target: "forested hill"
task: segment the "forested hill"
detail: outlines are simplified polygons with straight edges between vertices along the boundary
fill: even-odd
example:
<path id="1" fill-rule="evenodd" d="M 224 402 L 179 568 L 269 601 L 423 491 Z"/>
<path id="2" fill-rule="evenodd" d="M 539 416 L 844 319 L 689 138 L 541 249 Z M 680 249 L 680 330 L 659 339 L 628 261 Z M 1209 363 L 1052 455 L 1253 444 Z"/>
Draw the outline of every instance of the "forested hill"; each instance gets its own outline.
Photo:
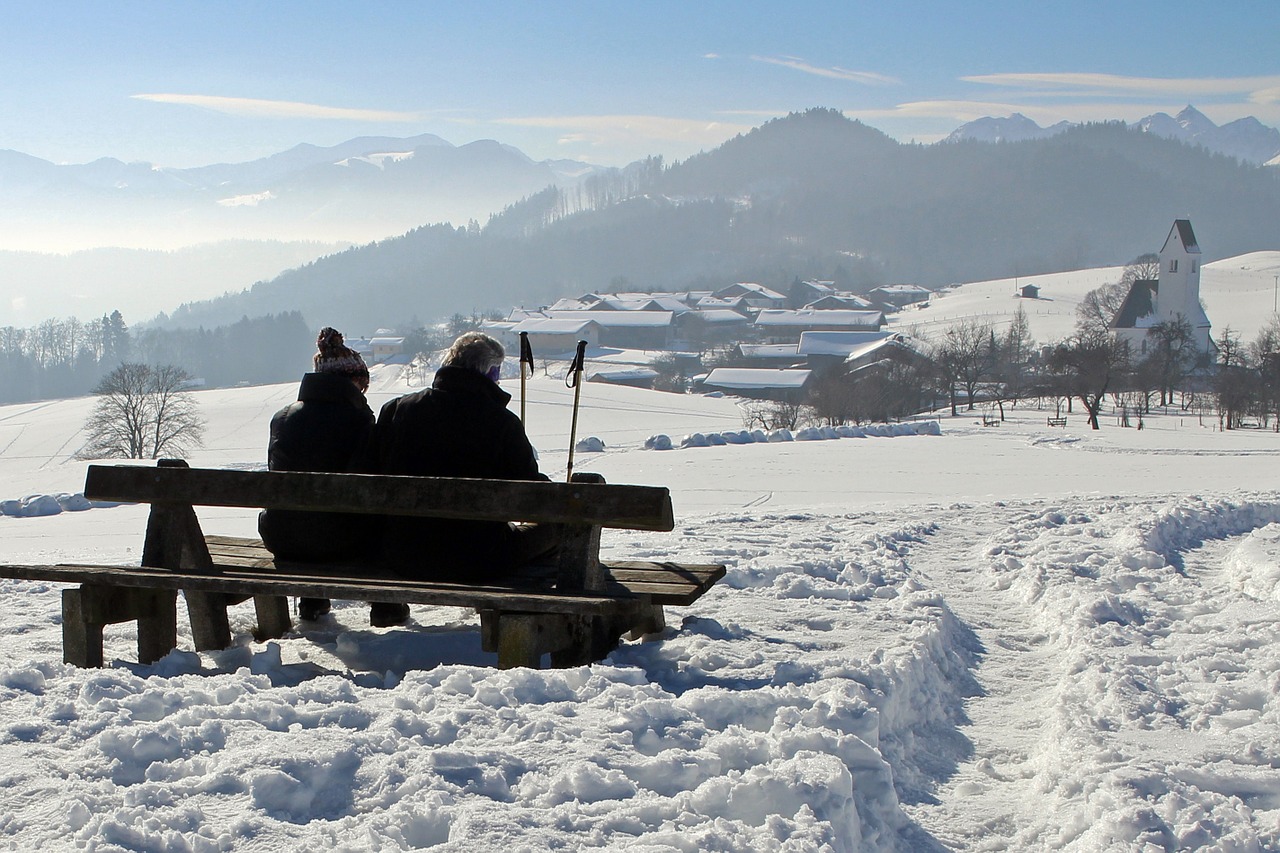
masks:
<path id="1" fill-rule="evenodd" d="M 509 208 L 480 229 L 430 225 L 397 238 L 345 251 L 254 286 L 251 291 L 181 308 L 170 320 L 173 325 L 217 325 L 242 317 L 299 309 L 312 325 L 335 322 L 358 330 L 423 321 L 461 311 L 536 304 L 591 290 L 711 288 L 745 279 L 778 286 L 798 277 L 821 277 L 858 290 L 885 282 L 917 282 L 925 285 L 1123 263 L 1144 252 L 1157 251 L 1174 218 L 1191 218 L 1207 261 L 1254 250 L 1280 248 L 1280 180 L 1276 172 L 1111 123 L 1079 126 L 1047 139 L 1010 143 L 952 142 L 926 146 L 897 143 L 878 131 L 829 110 L 812 110 L 768 123 L 715 149 L 666 168 L 656 158 L 590 181 L 572 194 L 549 189 Z"/>

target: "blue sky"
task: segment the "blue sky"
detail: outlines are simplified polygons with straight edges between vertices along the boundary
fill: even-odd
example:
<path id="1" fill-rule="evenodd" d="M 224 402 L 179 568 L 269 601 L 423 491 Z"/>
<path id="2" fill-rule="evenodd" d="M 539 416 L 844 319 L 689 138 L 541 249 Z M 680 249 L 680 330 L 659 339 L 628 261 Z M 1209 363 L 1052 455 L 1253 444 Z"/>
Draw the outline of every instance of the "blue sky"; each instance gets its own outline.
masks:
<path id="1" fill-rule="evenodd" d="M 616 166 L 653 153 L 680 160 L 779 115 L 816 106 L 837 108 L 901 140 L 934 141 L 969 119 L 1020 111 L 1038 122 L 1127 119 L 1193 104 L 1219 124 L 1247 115 L 1280 126 L 1280 4 L 1277 0 L 1042 2 L 698 2 L 329 2 L 24 2 L 0 0 L 0 146 L 58 162 L 85 162 L 103 156 L 175 167 L 250 160 L 306 142 L 328 146 L 356 136 L 436 134 L 456 144 L 489 137 L 517 146 L 536 159 L 563 157 Z"/>

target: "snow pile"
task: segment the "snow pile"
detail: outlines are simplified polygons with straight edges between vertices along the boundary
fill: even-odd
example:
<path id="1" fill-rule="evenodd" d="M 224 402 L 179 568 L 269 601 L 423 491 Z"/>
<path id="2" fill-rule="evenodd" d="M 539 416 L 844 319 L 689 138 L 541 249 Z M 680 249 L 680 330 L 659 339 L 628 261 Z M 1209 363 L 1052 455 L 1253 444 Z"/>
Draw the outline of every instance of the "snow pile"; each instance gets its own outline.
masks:
<path id="1" fill-rule="evenodd" d="M 692 448 L 759 443 L 832 440 L 842 438 L 890 437 L 924 435 L 929 437 L 942 435 L 940 423 L 936 420 L 886 424 L 870 424 L 862 426 L 845 425 L 803 428 L 795 432 L 785 428 L 779 428 L 767 432 L 762 429 L 729 431 L 717 433 L 691 433 L 682 437 L 677 444 L 681 448 Z M 643 445 L 645 449 L 670 450 L 676 445 L 667 434 L 656 434 L 648 438 Z"/>
<path id="2" fill-rule="evenodd" d="M 966 634 L 936 594 L 914 579 L 904 555 L 933 530 L 928 524 L 869 532 L 861 521 L 820 516 L 744 517 L 714 517 L 674 536 L 642 533 L 611 547 L 620 553 L 726 561 L 727 579 L 654 642 L 625 644 L 605 664 L 560 671 L 501 670 L 452 663 L 402 674 L 332 675 L 306 661 L 285 662 L 281 647 L 310 643 L 293 640 L 205 655 L 177 651 L 153 666 L 78 671 L 31 647 L 37 660 L 0 669 L 0 701 L 7 710 L 0 738 L 10 789 L 38 787 L 51 766 L 67 768 L 51 810 L 47 796 L 13 801 L 14 815 L 0 833 L 27 848 L 71 838 L 80 846 L 219 850 L 252 835 L 264 848 L 439 846 L 455 850 L 600 846 L 616 849 L 892 849 L 908 821 L 899 799 L 928 789 L 939 749 L 961 717 L 960 698 L 972 689 Z M 335 645 L 377 644 L 380 634 L 351 629 Z M 54 609 L 57 590 L 9 582 Z M 244 638 L 254 618 L 247 607 L 233 612 L 233 628 Z M 108 637 L 109 653 L 131 655 L 131 635 Z M 191 644 L 184 619 L 181 644 Z"/>
<path id="3" fill-rule="evenodd" d="M 70 512 L 78 512 L 97 507 L 119 506 L 114 502 L 90 501 L 81 493 L 57 493 L 55 494 L 32 494 L 16 499 L 0 501 L 0 515 L 15 517 L 37 517 L 55 515 L 65 511 Z"/>
<path id="4" fill-rule="evenodd" d="M 1255 599 L 1280 603 L 1280 524 L 1272 524 L 1252 531 L 1228 556 L 1225 562 L 1225 569 L 1234 588 Z"/>

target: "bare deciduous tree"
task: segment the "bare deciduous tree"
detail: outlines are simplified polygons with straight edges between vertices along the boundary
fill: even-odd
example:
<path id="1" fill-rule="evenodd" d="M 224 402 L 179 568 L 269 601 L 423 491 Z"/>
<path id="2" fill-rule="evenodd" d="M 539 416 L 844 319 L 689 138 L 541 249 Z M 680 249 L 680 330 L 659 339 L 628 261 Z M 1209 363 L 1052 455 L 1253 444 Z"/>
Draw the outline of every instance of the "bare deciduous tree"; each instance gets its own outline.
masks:
<path id="1" fill-rule="evenodd" d="M 84 426 L 89 438 L 79 455 L 83 458 L 158 458 L 163 454 L 181 455 L 202 443 L 204 424 L 194 400 L 187 389 L 191 377 L 182 369 L 172 365 L 154 366 L 136 363 L 124 363 L 106 375 L 94 389 L 98 399 Z"/>
<path id="2" fill-rule="evenodd" d="M 1086 406 L 1090 427 L 1095 430 L 1100 428 L 1098 418 L 1101 407 L 1108 391 L 1129 368 L 1129 345 L 1106 332 L 1080 330 L 1069 339 L 1057 345 L 1050 356 L 1047 367 L 1057 381 L 1056 385 L 1064 395 L 1075 396 Z"/>

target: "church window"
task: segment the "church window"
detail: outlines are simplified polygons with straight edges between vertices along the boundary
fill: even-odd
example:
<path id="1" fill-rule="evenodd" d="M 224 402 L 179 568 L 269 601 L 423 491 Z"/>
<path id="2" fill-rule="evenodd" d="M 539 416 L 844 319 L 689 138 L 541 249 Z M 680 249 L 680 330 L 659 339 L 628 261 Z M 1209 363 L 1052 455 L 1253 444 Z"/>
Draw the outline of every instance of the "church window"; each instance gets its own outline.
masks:
<path id="1" fill-rule="evenodd" d="M 1174 259 L 1170 261 L 1170 265 L 1169 272 L 1177 272 L 1178 268 L 1178 259 Z"/>
<path id="2" fill-rule="evenodd" d="M 1192 260 L 1191 273 L 1195 274 L 1198 270 L 1198 266 L 1197 262 L 1193 261 Z"/>

